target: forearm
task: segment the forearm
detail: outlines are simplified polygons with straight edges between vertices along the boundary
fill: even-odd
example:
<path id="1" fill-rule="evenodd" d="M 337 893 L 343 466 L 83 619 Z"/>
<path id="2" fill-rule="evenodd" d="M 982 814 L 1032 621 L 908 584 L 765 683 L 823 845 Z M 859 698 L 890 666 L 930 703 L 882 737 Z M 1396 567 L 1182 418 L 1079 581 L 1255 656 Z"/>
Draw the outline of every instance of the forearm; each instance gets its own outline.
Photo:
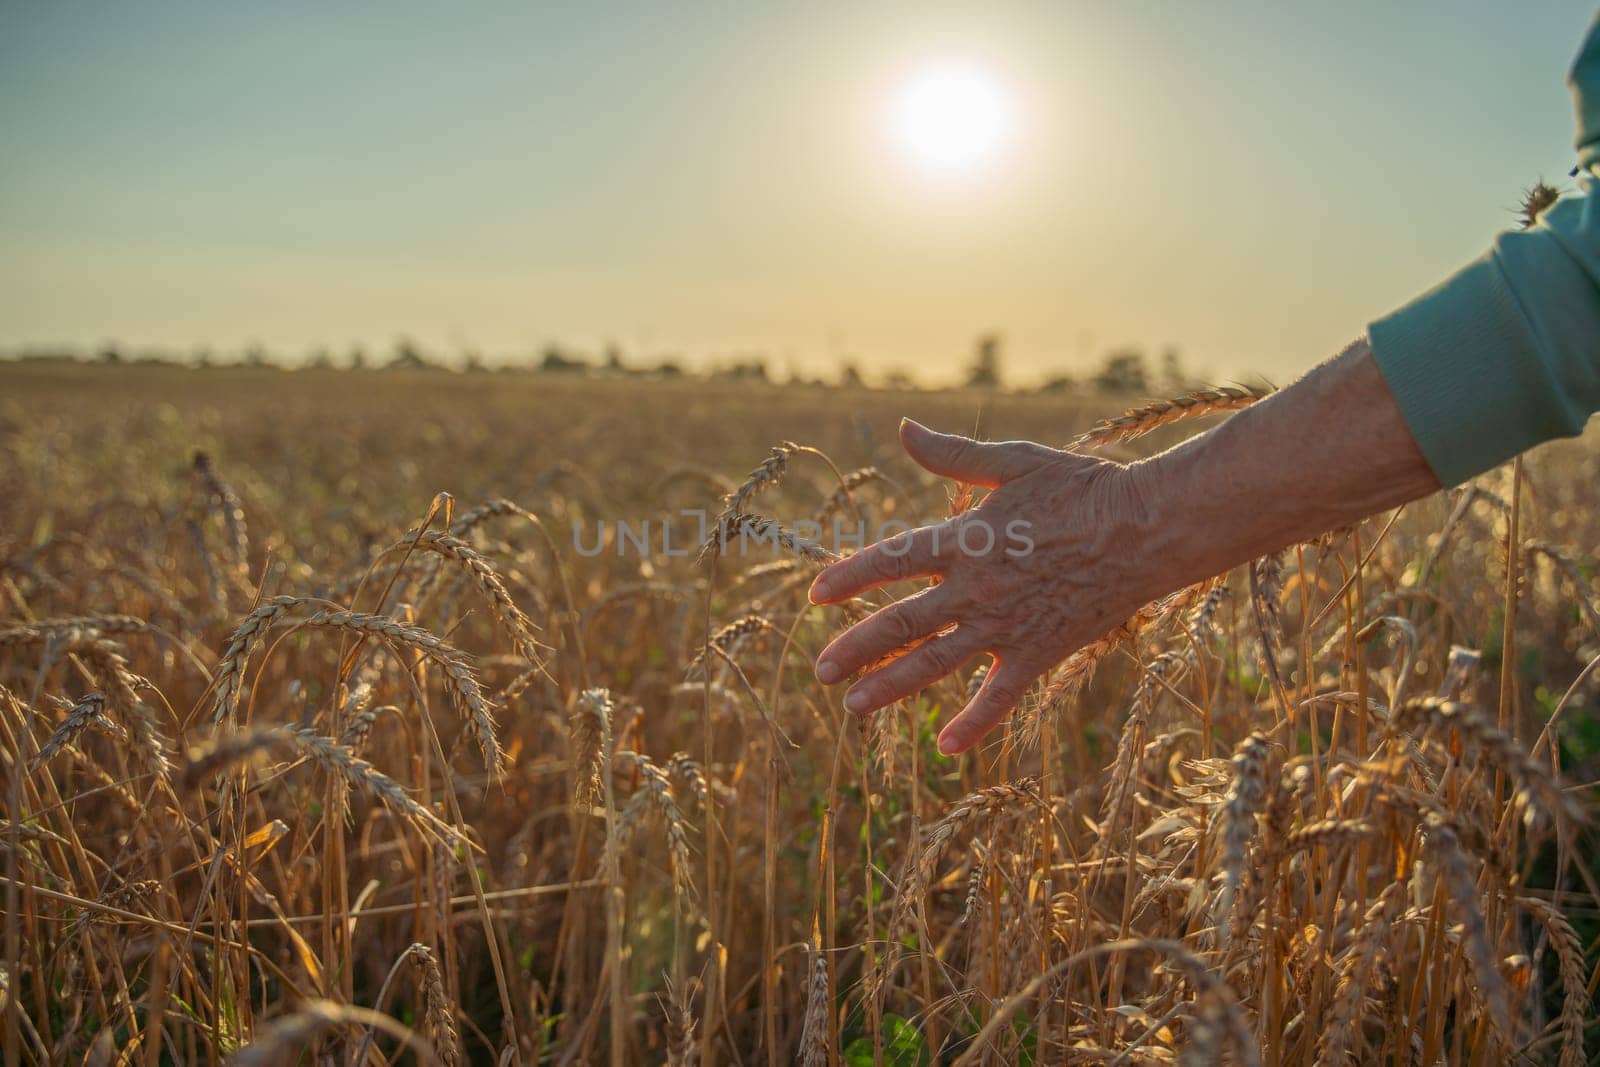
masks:
<path id="1" fill-rule="evenodd" d="M 1284 389 L 1199 436 L 1133 467 L 1151 518 L 1147 561 L 1158 561 L 1163 585 L 1172 588 L 1221 573 L 1246 561 L 1436 491 L 1440 484 L 1416 444 L 1366 342 L 1362 340 Z"/>

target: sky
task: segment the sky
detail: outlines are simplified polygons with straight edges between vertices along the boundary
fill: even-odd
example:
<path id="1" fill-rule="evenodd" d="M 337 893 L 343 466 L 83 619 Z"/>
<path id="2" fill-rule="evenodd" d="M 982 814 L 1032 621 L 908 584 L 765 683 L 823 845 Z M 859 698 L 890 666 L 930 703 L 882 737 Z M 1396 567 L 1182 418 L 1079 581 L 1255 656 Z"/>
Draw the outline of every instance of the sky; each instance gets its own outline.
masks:
<path id="1" fill-rule="evenodd" d="M 1300 4 L 1227 2 L 796 4 L 95 3 L 0 0 L 0 351 L 45 345 L 235 351 L 257 344 L 295 358 L 318 349 L 385 351 L 402 335 L 436 351 L 522 360 L 551 342 L 594 352 L 611 343 L 640 363 L 671 353 L 694 365 L 764 353 L 776 372 L 832 373 L 848 359 L 875 376 L 901 369 L 933 382 L 958 378 L 980 333 L 1000 332 L 1008 377 L 1023 382 L 1088 371 L 1113 347 L 1179 348 L 1189 365 L 1219 380 L 1260 373 L 1282 384 L 1478 254 L 1511 219 L 1520 191 L 1541 176 L 1570 188 L 1574 118 L 1564 78 L 1597 0 Z M 906 116 L 916 89 L 958 70 L 1000 114 L 953 144 L 978 158 L 946 166 L 907 143 Z M 972 96 L 933 94 L 933 144 Z"/>

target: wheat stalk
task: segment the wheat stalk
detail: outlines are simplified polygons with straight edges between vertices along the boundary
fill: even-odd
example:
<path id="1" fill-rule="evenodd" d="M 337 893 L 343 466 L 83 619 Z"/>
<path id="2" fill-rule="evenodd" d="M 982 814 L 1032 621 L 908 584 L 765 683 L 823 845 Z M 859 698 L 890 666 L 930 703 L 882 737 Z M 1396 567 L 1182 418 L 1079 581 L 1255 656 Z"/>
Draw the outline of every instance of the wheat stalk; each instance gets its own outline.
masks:
<path id="1" fill-rule="evenodd" d="M 890 924 L 890 930 L 898 929 L 912 905 L 923 897 L 932 879 L 933 870 L 943 849 L 961 827 L 982 817 L 996 818 L 1022 805 L 1034 810 L 1044 803 L 1037 790 L 1038 778 L 1030 776 L 970 792 L 950 807 L 942 818 L 927 830 L 917 851 L 907 857 L 906 870 L 898 890 Z"/>
<path id="2" fill-rule="evenodd" d="M 30 771 L 35 770 L 71 742 L 83 731 L 91 726 L 120 728 L 105 718 L 106 699 L 103 693 L 92 692 L 67 705 L 65 718 L 49 736 L 29 765 Z"/>
<path id="3" fill-rule="evenodd" d="M 667 1002 L 665 1027 L 667 1062 L 668 1067 L 693 1067 L 698 1061 L 698 1050 L 695 1043 L 695 1020 L 691 1010 L 687 991 L 676 985 L 669 979 L 665 979 Z"/>
<path id="4" fill-rule="evenodd" d="M 1560 781 L 1534 759 L 1492 721 L 1488 714 L 1474 705 L 1433 697 L 1408 700 L 1395 711 L 1391 720 L 1395 729 L 1408 732 L 1424 732 L 1433 727 L 1451 730 L 1474 747 L 1487 762 L 1506 775 L 1515 785 L 1519 801 L 1524 805 L 1529 816 L 1536 810 L 1574 822 L 1582 822 L 1586 816 L 1561 786 Z"/>
<path id="5" fill-rule="evenodd" d="M 768 458 L 750 472 L 742 483 L 725 497 L 719 521 L 744 513 L 748 504 L 756 495 L 779 484 L 786 473 L 790 457 L 801 448 L 792 442 L 784 441 L 771 449 Z"/>
<path id="6" fill-rule="evenodd" d="M 101 637 L 153 631 L 154 627 L 145 620 L 122 614 L 104 614 L 43 619 L 21 626 L 0 630 L 0 648 L 13 648 L 46 643 L 53 639 L 85 635 Z"/>
<path id="7" fill-rule="evenodd" d="M 1215 926 L 1225 952 L 1232 936 L 1235 902 L 1246 872 L 1250 844 L 1257 832 L 1257 816 L 1266 798 L 1266 774 L 1270 749 L 1267 737 L 1259 732 L 1253 732 L 1236 747 L 1231 760 L 1233 774 L 1231 786 L 1221 808 L 1221 884 L 1213 914 Z"/>
<path id="8" fill-rule="evenodd" d="M 568 720 L 573 780 L 573 804 L 581 809 L 591 806 L 600 795 L 604 753 L 610 748 L 614 703 L 609 691 L 601 688 L 592 688 L 581 693 Z"/>
<path id="9" fill-rule="evenodd" d="M 1546 900 L 1526 896 L 1518 898 L 1518 904 L 1531 913 L 1545 926 L 1557 955 L 1564 998 L 1559 1020 L 1563 1037 L 1559 1067 L 1577 1067 L 1584 1062 L 1584 1033 L 1587 1015 L 1593 1006 L 1589 990 L 1583 941 L 1567 917 Z"/>
<path id="10" fill-rule="evenodd" d="M 846 473 L 839 485 L 815 512 L 812 521 L 821 527 L 853 501 L 854 491 L 884 476 L 876 466 L 865 466 Z"/>
<path id="11" fill-rule="evenodd" d="M 490 613 L 507 633 L 517 654 L 531 662 L 538 662 L 541 654 L 534 624 L 512 598 L 501 577 L 489 560 L 454 533 L 431 530 L 409 534 L 383 551 L 382 555 L 414 549 L 434 553 L 443 559 L 458 563 L 479 589 L 489 606 Z"/>
<path id="12" fill-rule="evenodd" d="M 830 1043 L 828 1020 L 828 1008 L 831 995 L 826 954 L 815 943 L 810 950 L 809 979 L 799 1061 L 803 1067 L 825 1067 L 829 1063 Z"/>
<path id="13" fill-rule="evenodd" d="M 808 564 L 819 566 L 833 562 L 840 558 L 837 554 L 813 542 L 799 540 L 798 536 L 774 520 L 741 513 L 735 513 L 722 516 L 713 531 L 702 545 L 696 561 L 700 563 L 725 554 L 730 544 L 738 543 L 742 556 L 746 541 L 771 545 Z"/>
<path id="14" fill-rule="evenodd" d="M 430 838 L 452 847 L 465 841 L 460 832 L 418 802 L 397 782 L 360 757 L 349 747 L 304 727 L 282 726 L 226 735 L 209 748 L 192 756 L 185 766 L 181 777 L 184 784 L 193 786 L 205 778 L 262 752 L 277 752 L 306 758 L 346 785 L 378 800 L 393 813 Z"/>
<path id="15" fill-rule="evenodd" d="M 152 709 L 136 693 L 149 684 L 129 671 L 126 658 L 118 645 L 95 635 L 68 630 L 49 647 L 59 655 L 75 654 L 81 656 L 105 700 L 104 707 L 125 724 L 133 740 L 135 750 L 160 780 L 168 780 L 172 764 L 168 756 L 169 746 Z"/>
<path id="16" fill-rule="evenodd" d="M 684 901 L 693 901 L 694 895 L 691 865 L 692 859 L 687 832 L 687 823 L 675 800 L 668 773 L 646 756 L 638 752 L 626 751 L 617 754 L 640 775 L 640 788 L 633 794 L 618 821 L 617 832 L 619 846 L 626 843 L 642 822 L 647 812 L 653 812 L 659 817 L 666 832 L 675 894 Z"/>
<path id="17" fill-rule="evenodd" d="M 1361 1025 L 1367 1014 L 1367 985 L 1405 899 L 1406 883 L 1396 879 L 1387 885 L 1379 896 L 1366 910 L 1350 942 L 1335 963 L 1336 979 L 1329 1017 L 1318 1042 L 1318 1062 L 1332 1067 L 1341 1067 L 1361 1051 Z"/>
<path id="18" fill-rule="evenodd" d="M 1503 1034 L 1512 1034 L 1509 994 L 1479 901 L 1476 877 L 1451 823 L 1437 813 L 1430 813 L 1423 824 L 1424 855 L 1445 887 L 1446 895 L 1462 928 L 1461 939 L 1465 955 L 1471 966 L 1478 992 L 1494 1023 Z"/>
<path id="19" fill-rule="evenodd" d="M 708 652 L 714 650 L 726 653 L 745 638 L 757 633 L 773 630 L 773 624 L 764 617 L 752 614 L 743 616 L 725 625 L 712 636 L 706 647 L 701 647 L 685 670 L 686 681 L 697 678 L 703 669 Z"/>
<path id="20" fill-rule="evenodd" d="M 229 485 L 220 478 L 207 453 L 197 451 L 194 455 L 193 466 L 196 477 L 222 518 L 227 537 L 229 550 L 235 565 L 241 573 L 248 570 L 248 537 L 242 503 Z"/>
<path id="21" fill-rule="evenodd" d="M 1077 450 L 1133 440 L 1159 428 L 1183 419 L 1209 414 L 1239 410 L 1252 405 L 1269 395 L 1273 390 L 1250 386 L 1229 386 L 1200 390 L 1133 408 L 1120 415 L 1101 421 L 1077 437 L 1067 446 L 1069 450 Z"/>
<path id="22" fill-rule="evenodd" d="M 458 1067 L 462 1060 L 459 1037 L 456 1027 L 454 1009 L 446 996 L 438 957 L 430 947 L 415 942 L 407 951 L 418 970 L 428 1032 L 436 1054 L 444 1067 Z"/>
<path id="23" fill-rule="evenodd" d="M 1285 852 L 1294 852 L 1318 848 L 1331 848 L 1351 845 L 1374 838 L 1378 833 L 1377 829 L 1370 821 L 1332 818 L 1308 824 L 1286 835 L 1283 842 Z"/>
<path id="24" fill-rule="evenodd" d="M 294 609 L 304 606 L 317 606 L 318 611 L 296 622 L 297 626 L 341 629 L 410 647 L 432 660 L 440 667 L 446 684 L 479 749 L 486 767 L 498 777 L 504 760 L 491 707 L 463 653 L 427 631 L 386 617 L 322 606 L 320 601 L 292 596 L 276 596 L 258 606 L 233 630 L 213 674 L 214 692 L 213 721 L 233 723 L 249 655 L 264 633 Z"/>

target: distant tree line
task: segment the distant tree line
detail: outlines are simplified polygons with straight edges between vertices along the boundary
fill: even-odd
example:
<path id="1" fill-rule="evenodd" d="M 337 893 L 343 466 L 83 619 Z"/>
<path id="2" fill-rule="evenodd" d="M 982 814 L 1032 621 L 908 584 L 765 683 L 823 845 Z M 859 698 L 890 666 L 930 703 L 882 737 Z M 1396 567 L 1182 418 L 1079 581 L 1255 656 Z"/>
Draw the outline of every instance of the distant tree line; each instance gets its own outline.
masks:
<path id="1" fill-rule="evenodd" d="M 1153 366 L 1144 349 L 1128 346 L 1114 349 L 1106 354 L 1098 370 L 1082 379 L 1065 374 L 1052 375 L 1038 390 L 1042 392 L 1070 392 L 1087 390 L 1116 395 L 1174 394 L 1193 388 L 1197 382 L 1186 368 L 1177 349 L 1168 345 Z M 992 333 L 979 337 L 965 383 L 972 388 L 996 389 L 1003 387 L 1002 358 L 1002 338 Z"/>
<path id="2" fill-rule="evenodd" d="M 184 354 L 146 348 L 131 352 L 110 343 L 91 353 L 59 348 L 24 348 L 11 354 L 15 360 L 34 363 L 86 363 L 204 368 L 231 366 L 266 369 L 303 368 L 320 371 L 535 374 L 581 377 L 668 380 L 690 377 L 721 382 L 863 388 L 870 387 L 856 360 L 845 359 L 835 379 L 803 375 L 793 368 L 782 379 L 770 372 L 767 359 L 757 352 L 729 357 L 691 375 L 679 357 L 669 355 L 643 361 L 627 359 L 619 345 L 609 345 L 597 356 L 551 342 L 525 361 L 502 361 L 492 367 L 477 350 L 468 349 L 453 360 L 429 351 L 409 337 L 400 337 L 381 358 L 357 344 L 340 356 L 326 348 L 315 349 L 298 361 L 279 358 L 260 345 L 250 345 L 231 359 L 223 359 L 207 347 Z M 1107 353 L 1095 371 L 1081 377 L 1058 373 L 1034 389 L 1046 393 L 1091 391 L 1119 395 L 1173 394 L 1195 386 L 1176 348 L 1167 347 L 1153 361 L 1142 348 L 1122 346 Z M 963 382 L 968 389 L 1007 390 L 1001 334 L 988 332 L 977 338 Z M 891 369 L 881 376 L 882 388 L 905 390 L 920 388 L 914 377 L 903 369 Z"/>

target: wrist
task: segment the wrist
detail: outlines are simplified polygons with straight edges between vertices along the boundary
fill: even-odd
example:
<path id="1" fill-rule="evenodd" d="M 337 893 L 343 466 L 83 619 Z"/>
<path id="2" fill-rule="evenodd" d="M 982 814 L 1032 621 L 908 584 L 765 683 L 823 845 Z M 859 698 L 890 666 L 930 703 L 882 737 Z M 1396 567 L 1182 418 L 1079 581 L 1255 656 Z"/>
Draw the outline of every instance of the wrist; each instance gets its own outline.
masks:
<path id="1" fill-rule="evenodd" d="M 1135 494 L 1142 501 L 1145 525 L 1138 555 L 1143 558 L 1143 572 L 1151 585 L 1147 600 L 1224 572 L 1237 563 L 1230 548 L 1237 539 L 1236 509 L 1216 506 L 1219 496 L 1204 484 L 1216 472 L 1208 470 L 1200 446 L 1169 451 L 1131 464 L 1126 470 Z"/>
<path id="2" fill-rule="evenodd" d="M 1128 469 L 1147 505 L 1149 533 L 1145 550 L 1174 587 L 1220 574 L 1249 560 L 1430 493 L 1439 485 L 1416 446 L 1365 342 L 1358 342 L 1290 387 L 1233 416 L 1206 432 Z"/>

